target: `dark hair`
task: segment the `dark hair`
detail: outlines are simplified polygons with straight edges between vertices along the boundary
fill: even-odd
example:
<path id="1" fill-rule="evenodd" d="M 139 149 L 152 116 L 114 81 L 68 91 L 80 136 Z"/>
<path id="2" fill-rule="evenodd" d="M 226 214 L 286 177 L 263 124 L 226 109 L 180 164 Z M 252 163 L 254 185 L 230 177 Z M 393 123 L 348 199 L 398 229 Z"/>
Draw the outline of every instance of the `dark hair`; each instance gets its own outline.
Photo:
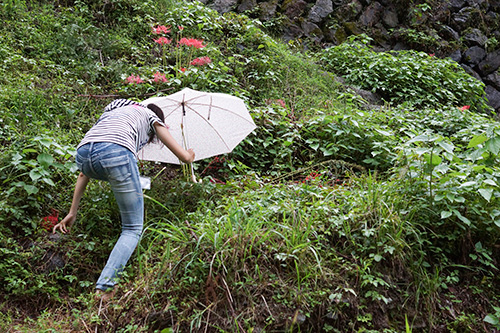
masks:
<path id="1" fill-rule="evenodd" d="M 147 107 L 149 109 L 155 113 L 160 119 L 162 123 L 163 122 L 164 124 L 164 115 L 162 110 L 161 109 L 161 108 L 154 104 L 148 104 Z M 150 132 L 148 143 L 149 143 L 153 141 L 155 134 L 154 130 Z"/>

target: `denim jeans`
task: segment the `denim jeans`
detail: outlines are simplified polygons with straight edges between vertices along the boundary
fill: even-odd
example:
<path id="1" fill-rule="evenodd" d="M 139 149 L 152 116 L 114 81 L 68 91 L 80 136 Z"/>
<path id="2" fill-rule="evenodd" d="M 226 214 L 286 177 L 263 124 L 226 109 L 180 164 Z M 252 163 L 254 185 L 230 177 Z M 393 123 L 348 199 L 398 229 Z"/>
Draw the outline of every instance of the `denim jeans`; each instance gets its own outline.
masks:
<path id="1" fill-rule="evenodd" d="M 137 245 L 143 229 L 144 209 L 143 193 L 141 188 L 136 158 L 130 150 L 118 144 L 103 142 L 87 143 L 77 150 L 76 163 L 81 172 L 88 177 L 109 182 L 120 211 L 122 227 L 121 233 L 96 284 L 97 289 L 105 290 L 113 287 Z"/>

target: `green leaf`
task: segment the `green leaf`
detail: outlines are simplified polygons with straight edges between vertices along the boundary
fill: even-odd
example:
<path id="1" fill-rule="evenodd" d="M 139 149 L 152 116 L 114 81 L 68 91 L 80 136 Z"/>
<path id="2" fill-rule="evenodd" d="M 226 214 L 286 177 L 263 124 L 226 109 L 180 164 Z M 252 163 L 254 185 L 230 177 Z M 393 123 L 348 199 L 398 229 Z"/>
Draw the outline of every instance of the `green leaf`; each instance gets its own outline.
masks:
<path id="1" fill-rule="evenodd" d="M 488 139 L 486 135 L 484 133 L 479 135 L 478 135 L 473 138 L 469 143 L 467 147 L 467 148 L 471 148 L 475 147 L 484 142 Z"/>
<path id="2" fill-rule="evenodd" d="M 441 147 L 447 152 L 451 154 L 453 153 L 455 146 L 453 144 L 442 141 L 439 141 L 438 144 Z"/>
<path id="3" fill-rule="evenodd" d="M 43 154 L 39 154 L 37 158 L 38 162 L 44 165 L 52 165 L 54 161 L 54 159 L 52 156 L 52 155 L 45 153 L 41 153 Z"/>
<path id="4" fill-rule="evenodd" d="M 497 137 L 491 138 L 487 141 L 486 140 L 485 146 L 487 150 L 496 155 L 497 155 L 500 150 L 500 137 L 496 136 Z"/>
<path id="5" fill-rule="evenodd" d="M 31 179 L 34 181 L 35 181 L 41 177 L 41 175 L 37 169 L 32 169 L 29 174 Z"/>
<path id="6" fill-rule="evenodd" d="M 479 193 L 483 196 L 483 198 L 489 202 L 490 202 L 491 196 L 492 198 L 493 190 L 491 189 L 478 189 Z"/>
<path id="7" fill-rule="evenodd" d="M 498 186 L 494 180 L 490 179 L 487 179 L 482 183 L 494 186 Z"/>
<path id="8" fill-rule="evenodd" d="M 377 132 L 385 136 L 390 136 L 393 134 L 391 133 L 383 130 L 377 129 L 375 129 Z"/>
<path id="9" fill-rule="evenodd" d="M 488 314 L 484 319 L 484 321 L 495 326 L 498 326 L 496 325 L 500 324 L 500 319 L 490 314 Z"/>
<path id="10" fill-rule="evenodd" d="M 454 215 L 456 216 L 463 222 L 468 226 L 472 225 L 471 224 L 471 221 L 462 215 L 459 211 L 455 210 L 453 210 Z"/>
<path id="11" fill-rule="evenodd" d="M 452 212 L 450 211 L 441 211 L 441 219 L 444 219 L 450 217 L 452 214 Z"/>
<path id="12" fill-rule="evenodd" d="M 27 195 L 36 194 L 39 190 L 36 186 L 32 185 L 31 185 L 26 184 L 23 186 L 26 191 L 29 194 Z"/>

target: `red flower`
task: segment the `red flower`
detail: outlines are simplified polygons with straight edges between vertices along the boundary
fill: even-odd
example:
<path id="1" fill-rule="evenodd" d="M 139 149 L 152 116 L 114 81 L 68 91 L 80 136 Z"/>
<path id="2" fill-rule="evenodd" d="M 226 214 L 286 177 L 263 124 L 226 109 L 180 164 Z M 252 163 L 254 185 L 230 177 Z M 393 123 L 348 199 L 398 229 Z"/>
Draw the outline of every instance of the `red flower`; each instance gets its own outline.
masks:
<path id="1" fill-rule="evenodd" d="M 207 56 L 203 56 L 205 57 L 195 58 L 191 63 L 191 65 L 198 66 L 202 66 L 208 64 L 212 62 L 210 58 Z"/>
<path id="2" fill-rule="evenodd" d="M 432 53 L 428 55 L 431 57 L 434 57 L 435 55 L 436 54 Z"/>
<path id="3" fill-rule="evenodd" d="M 183 31 L 184 29 L 184 27 L 182 26 L 178 26 L 179 31 Z"/>
<path id="4" fill-rule="evenodd" d="M 57 210 L 53 209 L 51 215 L 44 217 L 41 223 L 41 226 L 46 230 L 50 232 L 53 228 L 58 222 L 58 217 L 59 213 Z"/>
<path id="5" fill-rule="evenodd" d="M 153 81 L 159 83 L 164 82 L 168 82 L 168 78 L 167 80 L 166 75 L 159 72 L 156 72 L 154 75 L 154 77 Z"/>
<path id="6" fill-rule="evenodd" d="M 132 84 L 137 84 L 145 82 L 137 75 L 138 76 L 132 75 L 130 75 L 130 76 L 126 78 L 126 82 Z"/>
<path id="7" fill-rule="evenodd" d="M 159 45 L 170 44 L 172 40 L 165 37 L 159 37 L 159 38 L 154 40 L 154 42 L 161 44 Z"/>
<path id="8" fill-rule="evenodd" d="M 461 107 L 458 109 L 462 111 L 470 109 L 470 105 L 466 105 Z"/>
<path id="9" fill-rule="evenodd" d="M 192 46 L 198 49 L 201 48 L 205 47 L 207 45 L 203 45 L 203 40 L 200 40 L 192 38 L 188 39 L 189 38 L 182 38 L 177 42 L 181 45 Z"/>
<path id="10" fill-rule="evenodd" d="M 187 69 L 185 67 L 181 67 L 180 70 L 181 72 L 185 72 Z"/>
<path id="11" fill-rule="evenodd" d="M 154 34 L 158 34 L 165 33 L 165 34 L 170 32 L 170 26 L 167 27 L 163 25 L 160 25 L 162 26 L 152 27 L 152 31 Z"/>
<path id="12" fill-rule="evenodd" d="M 276 101 L 281 107 L 286 108 L 286 106 L 285 102 L 281 99 L 277 99 Z"/>

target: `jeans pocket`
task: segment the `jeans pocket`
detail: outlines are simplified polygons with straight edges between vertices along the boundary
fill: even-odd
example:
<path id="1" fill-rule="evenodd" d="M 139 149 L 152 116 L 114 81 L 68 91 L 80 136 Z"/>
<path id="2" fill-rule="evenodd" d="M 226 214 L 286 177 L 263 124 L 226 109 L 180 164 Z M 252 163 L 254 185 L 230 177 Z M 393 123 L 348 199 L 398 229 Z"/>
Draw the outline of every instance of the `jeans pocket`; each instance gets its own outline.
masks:
<path id="1" fill-rule="evenodd" d="M 121 182 L 127 179 L 131 176 L 130 159 L 126 154 L 122 156 L 110 157 L 101 159 L 100 162 L 106 173 L 109 181 L 113 180 Z"/>

